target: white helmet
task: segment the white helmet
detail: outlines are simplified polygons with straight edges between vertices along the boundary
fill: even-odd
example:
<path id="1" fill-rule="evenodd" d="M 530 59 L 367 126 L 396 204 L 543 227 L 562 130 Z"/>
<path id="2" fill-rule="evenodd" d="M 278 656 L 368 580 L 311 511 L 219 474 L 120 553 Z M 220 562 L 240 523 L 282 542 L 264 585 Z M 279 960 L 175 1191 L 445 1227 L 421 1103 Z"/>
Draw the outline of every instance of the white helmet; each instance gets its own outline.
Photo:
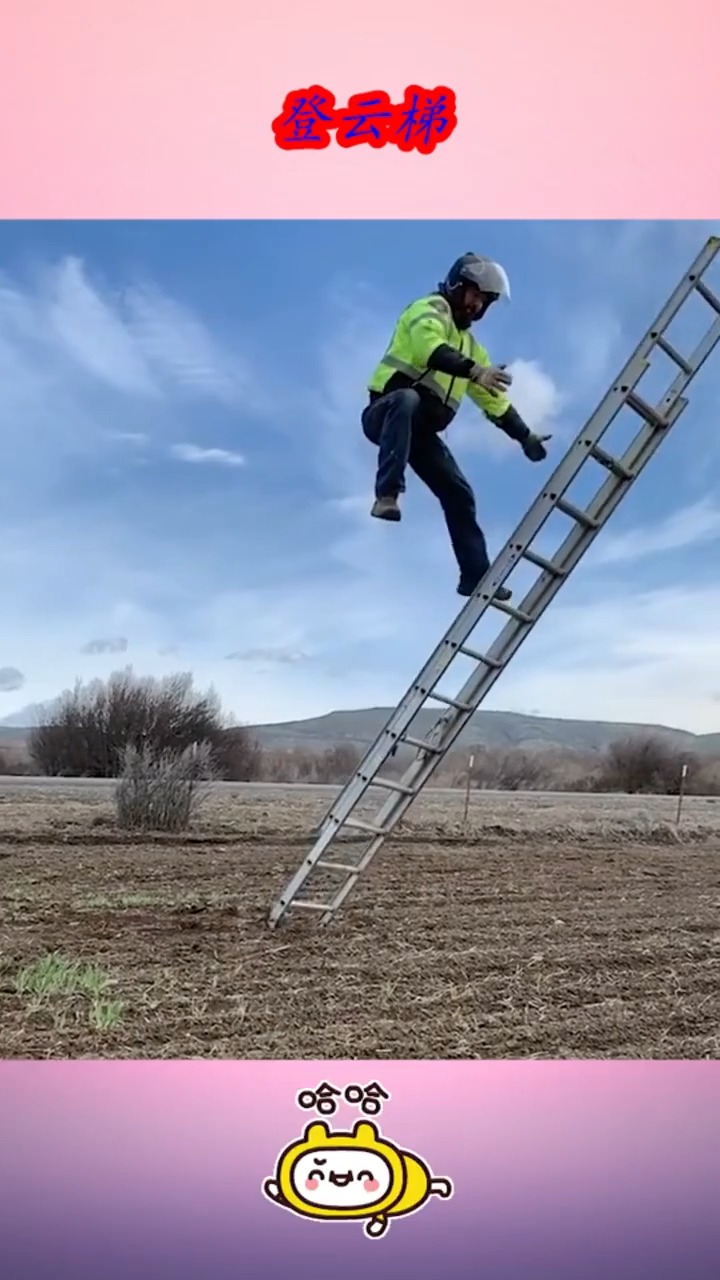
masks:
<path id="1" fill-rule="evenodd" d="M 445 283 L 446 287 L 451 290 L 464 282 L 472 284 L 479 288 L 482 292 L 497 298 L 504 297 L 510 300 L 510 285 L 506 271 L 499 263 L 472 253 L 466 253 L 455 262 L 448 273 Z"/>

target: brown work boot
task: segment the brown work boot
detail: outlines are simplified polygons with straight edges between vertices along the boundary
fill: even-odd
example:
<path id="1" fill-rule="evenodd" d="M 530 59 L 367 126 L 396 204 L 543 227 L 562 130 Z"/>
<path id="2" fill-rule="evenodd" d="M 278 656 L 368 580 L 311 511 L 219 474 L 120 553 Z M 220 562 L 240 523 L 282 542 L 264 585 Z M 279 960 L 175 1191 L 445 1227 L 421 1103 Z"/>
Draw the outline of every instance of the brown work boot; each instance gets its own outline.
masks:
<path id="1" fill-rule="evenodd" d="M 371 510 L 371 516 L 377 518 L 389 521 L 399 521 L 401 518 L 401 512 L 399 506 L 397 497 L 391 496 L 387 496 L 376 499 Z"/>

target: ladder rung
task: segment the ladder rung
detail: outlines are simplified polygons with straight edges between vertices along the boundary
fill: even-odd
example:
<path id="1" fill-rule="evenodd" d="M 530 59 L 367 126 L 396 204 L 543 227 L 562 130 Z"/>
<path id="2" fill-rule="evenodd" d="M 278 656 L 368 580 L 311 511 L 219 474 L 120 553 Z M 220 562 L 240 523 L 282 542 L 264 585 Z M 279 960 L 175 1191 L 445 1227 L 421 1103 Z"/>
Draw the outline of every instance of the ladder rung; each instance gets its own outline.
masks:
<path id="1" fill-rule="evenodd" d="M 350 874 L 355 874 L 359 873 L 359 867 L 336 862 L 323 860 L 315 864 L 318 869 L 324 869 L 342 872 Z"/>
<path id="2" fill-rule="evenodd" d="M 392 791 L 407 795 L 415 795 L 417 790 L 400 782 L 386 777 L 376 776 L 371 781 L 371 785 Z"/>
<path id="3" fill-rule="evenodd" d="M 566 571 L 559 566 L 553 561 L 529 549 L 525 549 L 522 553 L 522 556 L 537 567 L 560 579 L 566 575 Z"/>
<path id="4" fill-rule="evenodd" d="M 667 421 L 657 410 L 635 392 L 631 390 L 626 398 L 627 405 L 649 424 L 659 428 L 666 428 L 668 425 Z"/>
<path id="5" fill-rule="evenodd" d="M 305 900 L 294 899 L 288 903 L 288 908 L 293 909 L 297 908 L 315 911 L 325 912 L 331 909 L 331 904 L 326 904 Z"/>
<path id="6" fill-rule="evenodd" d="M 455 699 L 442 694 L 438 692 L 427 692 L 425 696 L 460 711 L 467 712 L 474 710 L 469 704 L 463 703 Z"/>
<path id="7" fill-rule="evenodd" d="M 720 315 L 720 300 L 700 279 L 695 285 L 696 289 L 709 305 Z"/>
<path id="8" fill-rule="evenodd" d="M 656 341 L 658 346 L 664 351 L 666 355 L 678 365 L 686 374 L 691 375 L 693 372 L 693 367 L 676 349 L 673 345 L 668 342 L 662 335 L 659 335 Z"/>
<path id="9" fill-rule="evenodd" d="M 489 668 L 498 670 L 502 668 L 504 664 L 501 660 L 490 657 L 489 655 L 483 654 L 465 645 L 459 645 L 457 651 L 467 657 L 477 662 L 487 665 Z"/>
<path id="10" fill-rule="evenodd" d="M 388 830 L 370 822 L 360 819 L 355 819 L 347 817 L 339 826 L 361 831 L 378 836 L 385 836 Z"/>
<path id="11" fill-rule="evenodd" d="M 600 522 L 573 504 L 562 498 L 557 500 L 556 506 L 559 511 L 586 528 L 591 529 L 595 529 L 600 527 Z"/>
<path id="12" fill-rule="evenodd" d="M 590 451 L 590 456 L 593 458 L 619 478 L 628 480 L 634 478 L 634 473 L 624 466 L 617 458 L 603 450 L 599 445 L 595 445 Z"/>
<path id="13" fill-rule="evenodd" d="M 526 625 L 532 624 L 535 621 L 531 615 L 513 606 L 493 598 L 491 602 L 493 607 L 520 622 Z"/>
<path id="14" fill-rule="evenodd" d="M 443 748 L 429 743 L 425 740 L 406 734 L 399 741 L 413 748 L 432 754 L 443 755 Z"/>

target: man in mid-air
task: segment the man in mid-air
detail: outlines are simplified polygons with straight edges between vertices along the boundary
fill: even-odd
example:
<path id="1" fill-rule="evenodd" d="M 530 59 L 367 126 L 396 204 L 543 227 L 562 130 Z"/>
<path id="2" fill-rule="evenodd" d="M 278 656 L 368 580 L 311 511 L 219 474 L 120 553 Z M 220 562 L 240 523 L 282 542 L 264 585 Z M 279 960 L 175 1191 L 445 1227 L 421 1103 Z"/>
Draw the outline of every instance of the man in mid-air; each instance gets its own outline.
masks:
<path id="1" fill-rule="evenodd" d="M 506 395 L 512 379 L 503 366 L 493 366 L 488 355 L 469 332 L 471 325 L 482 318 L 496 299 L 511 296 L 507 274 L 499 264 L 469 252 L 456 261 L 436 291 L 412 303 L 400 315 L 387 350 L 369 382 L 370 399 L 361 416 L 365 436 L 379 448 L 373 516 L 394 522 L 402 518 L 398 499 L 405 489 L 405 474 L 408 464 L 440 501 L 460 571 L 458 594 L 470 597 L 490 567 L 485 537 L 477 522 L 474 493 L 440 435 L 452 421 L 466 392 L 487 418 L 519 444 L 528 460 L 539 462 L 546 458 L 545 442 L 551 438 L 532 433 Z M 508 600 L 512 593 L 506 588 L 498 588 L 497 599 Z"/>

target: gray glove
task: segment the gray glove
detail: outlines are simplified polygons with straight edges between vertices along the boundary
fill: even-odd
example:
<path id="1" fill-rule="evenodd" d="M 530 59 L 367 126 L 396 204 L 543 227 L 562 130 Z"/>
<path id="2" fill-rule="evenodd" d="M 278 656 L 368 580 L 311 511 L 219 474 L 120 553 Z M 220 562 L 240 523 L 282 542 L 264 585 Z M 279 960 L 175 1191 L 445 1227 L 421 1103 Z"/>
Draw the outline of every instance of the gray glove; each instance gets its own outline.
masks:
<path id="1" fill-rule="evenodd" d="M 504 366 L 485 366 L 474 364 L 469 374 L 469 380 L 480 386 L 494 396 L 506 391 L 512 383 L 512 375 L 507 372 Z"/>

